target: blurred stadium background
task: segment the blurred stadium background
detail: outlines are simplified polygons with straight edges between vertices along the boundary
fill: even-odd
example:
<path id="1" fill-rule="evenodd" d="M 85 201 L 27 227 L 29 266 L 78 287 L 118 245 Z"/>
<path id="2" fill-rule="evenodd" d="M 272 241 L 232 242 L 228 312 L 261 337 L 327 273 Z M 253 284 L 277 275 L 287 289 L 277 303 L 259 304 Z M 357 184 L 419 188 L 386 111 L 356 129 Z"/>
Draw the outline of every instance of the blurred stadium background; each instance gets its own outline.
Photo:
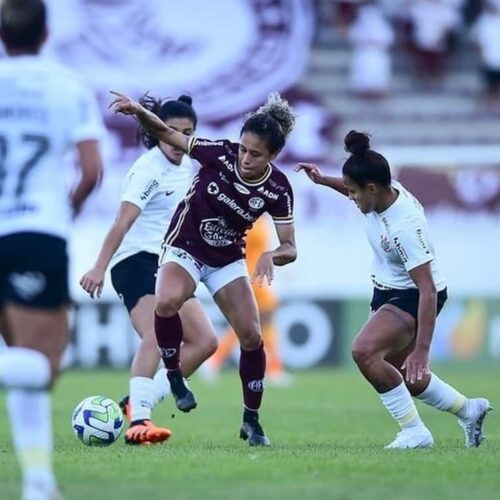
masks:
<path id="1" fill-rule="evenodd" d="M 75 223 L 72 243 L 73 341 L 65 365 L 91 367 L 104 364 L 125 368 L 129 364 L 136 341 L 123 308 L 108 283 L 101 301 L 90 301 L 78 286 L 79 277 L 93 262 L 104 235 L 116 212 L 121 178 L 140 152 L 132 120 L 110 115 L 108 89 L 117 89 L 137 97 L 146 91 L 165 98 L 190 93 L 201 118 L 198 136 L 238 138 L 242 115 L 258 106 L 270 91 L 279 90 L 294 104 L 300 116 L 297 128 L 278 164 L 289 171 L 296 195 L 296 223 L 300 258 L 295 264 L 279 270 L 275 286 L 283 302 L 277 316 L 285 365 L 297 369 L 347 362 L 350 339 L 365 319 L 371 290 L 369 279 L 370 253 L 355 206 L 326 189 L 314 185 L 290 170 L 298 160 L 314 161 L 333 174 L 338 171 L 344 156 L 341 139 L 352 128 L 371 132 L 373 146 L 387 156 L 398 176 L 426 206 L 439 260 L 447 276 L 451 298 L 437 324 L 433 354 L 435 360 L 500 358 L 500 270 L 497 263 L 500 252 L 500 150 L 498 121 L 500 114 L 500 7 L 499 0 L 389 0 L 371 1 L 299 0 L 148 0 L 49 0 L 51 35 L 46 51 L 81 74 L 98 95 L 107 128 L 103 143 L 106 171 L 102 189 L 88 203 L 82 216 Z M 199 290 L 218 327 L 225 325 L 203 290 Z"/>

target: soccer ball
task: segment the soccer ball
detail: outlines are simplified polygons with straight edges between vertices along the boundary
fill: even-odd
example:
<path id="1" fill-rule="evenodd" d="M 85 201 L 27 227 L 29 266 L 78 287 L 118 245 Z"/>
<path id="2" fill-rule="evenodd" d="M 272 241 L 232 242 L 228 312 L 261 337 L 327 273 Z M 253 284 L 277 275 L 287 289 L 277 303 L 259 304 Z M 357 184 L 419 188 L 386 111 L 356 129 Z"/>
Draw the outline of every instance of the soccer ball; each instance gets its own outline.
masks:
<path id="1" fill-rule="evenodd" d="M 72 416 L 72 426 L 76 435 L 85 445 L 92 446 L 108 446 L 117 440 L 121 433 L 124 421 L 122 412 L 118 404 L 108 397 L 102 396 L 92 396 L 84 399 L 76 406 Z"/>

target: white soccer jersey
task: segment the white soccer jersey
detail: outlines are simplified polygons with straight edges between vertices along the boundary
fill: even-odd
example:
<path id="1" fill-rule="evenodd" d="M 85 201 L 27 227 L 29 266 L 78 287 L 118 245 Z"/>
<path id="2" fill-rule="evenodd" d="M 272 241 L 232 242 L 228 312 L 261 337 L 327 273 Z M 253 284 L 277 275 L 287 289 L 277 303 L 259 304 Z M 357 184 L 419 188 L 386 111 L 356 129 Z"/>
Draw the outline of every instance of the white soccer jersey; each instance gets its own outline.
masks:
<path id="1" fill-rule="evenodd" d="M 72 164 L 63 160 L 70 147 L 83 140 L 98 139 L 103 135 L 102 119 L 95 98 L 89 89 L 82 85 L 71 71 L 42 56 L 19 56 L 0 59 L 0 235 L 23 231 L 32 231 L 66 237 L 71 216 L 68 189 L 68 180 L 73 169 Z"/>
<path id="2" fill-rule="evenodd" d="M 185 196 L 193 179 L 193 162 L 186 154 L 180 165 L 175 165 L 168 160 L 158 147 L 154 147 L 137 159 L 126 175 L 123 182 L 121 200 L 132 203 L 141 209 L 141 213 L 125 236 L 124 240 L 113 256 L 111 266 L 138 252 L 144 251 L 159 255 L 162 241 L 178 204 Z"/>
<path id="3" fill-rule="evenodd" d="M 372 279 L 375 286 L 379 288 L 408 289 L 417 287 L 409 275 L 409 271 L 430 261 L 433 278 L 438 291 L 444 290 L 446 284 L 436 264 L 434 249 L 429 237 L 429 231 L 423 208 L 417 199 L 398 182 L 393 181 L 392 185 L 399 193 L 395 202 L 382 213 L 373 212 L 366 214 L 365 219 L 368 238 L 374 253 L 374 257 L 372 269 Z"/>

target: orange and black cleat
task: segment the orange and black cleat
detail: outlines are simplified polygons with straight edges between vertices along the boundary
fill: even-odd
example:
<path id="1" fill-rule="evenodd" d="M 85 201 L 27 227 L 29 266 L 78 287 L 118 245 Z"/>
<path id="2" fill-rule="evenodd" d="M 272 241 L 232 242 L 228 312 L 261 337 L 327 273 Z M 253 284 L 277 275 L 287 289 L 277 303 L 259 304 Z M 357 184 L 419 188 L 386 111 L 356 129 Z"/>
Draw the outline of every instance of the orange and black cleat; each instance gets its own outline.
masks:
<path id="1" fill-rule="evenodd" d="M 132 445 L 146 445 L 163 442 L 170 438 L 172 433 L 171 429 L 158 427 L 153 424 L 151 420 L 142 420 L 133 423 L 126 432 L 125 437 L 125 443 Z"/>

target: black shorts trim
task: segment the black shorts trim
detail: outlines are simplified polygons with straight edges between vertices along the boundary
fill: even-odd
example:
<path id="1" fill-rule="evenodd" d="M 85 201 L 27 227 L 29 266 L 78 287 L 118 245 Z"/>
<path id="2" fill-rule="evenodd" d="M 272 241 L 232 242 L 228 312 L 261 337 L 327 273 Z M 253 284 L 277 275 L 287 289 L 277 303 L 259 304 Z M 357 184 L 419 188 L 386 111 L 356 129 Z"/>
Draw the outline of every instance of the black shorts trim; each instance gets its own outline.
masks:
<path id="1" fill-rule="evenodd" d="M 416 321 L 418 318 L 419 293 L 418 289 L 406 289 L 402 290 L 392 289 L 382 290 L 375 287 L 370 305 L 372 312 L 376 311 L 385 304 L 391 304 L 410 314 Z M 446 288 L 437 293 L 437 312 L 436 316 L 439 314 L 447 299 L 447 290 Z"/>
<path id="2" fill-rule="evenodd" d="M 158 267 L 158 255 L 143 251 L 126 258 L 113 266 L 110 273 L 113 287 L 120 298 L 124 303 L 130 313 L 144 295 L 155 295 L 156 278 Z"/>
<path id="3" fill-rule="evenodd" d="M 65 239 L 53 235 L 33 232 L 19 232 L 0 237 L 0 308 L 4 304 L 9 302 L 43 309 L 56 309 L 70 302 L 68 279 L 68 265 L 67 244 Z"/>

